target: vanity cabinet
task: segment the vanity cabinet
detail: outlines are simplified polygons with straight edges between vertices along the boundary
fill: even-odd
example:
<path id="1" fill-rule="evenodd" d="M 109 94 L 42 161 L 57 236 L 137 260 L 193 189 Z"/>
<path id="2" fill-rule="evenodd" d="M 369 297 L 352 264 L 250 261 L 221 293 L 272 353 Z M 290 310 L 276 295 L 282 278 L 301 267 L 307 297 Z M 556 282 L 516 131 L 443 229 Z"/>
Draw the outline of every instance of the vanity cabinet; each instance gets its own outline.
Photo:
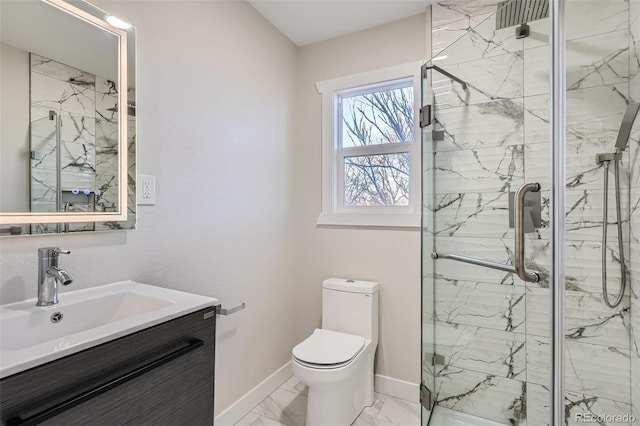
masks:
<path id="1" fill-rule="evenodd" d="M 0 418 L 3 426 L 39 424 L 62 425 L 213 425 L 215 330 L 215 307 L 212 306 L 68 356 L 5 378 L 0 381 Z"/>

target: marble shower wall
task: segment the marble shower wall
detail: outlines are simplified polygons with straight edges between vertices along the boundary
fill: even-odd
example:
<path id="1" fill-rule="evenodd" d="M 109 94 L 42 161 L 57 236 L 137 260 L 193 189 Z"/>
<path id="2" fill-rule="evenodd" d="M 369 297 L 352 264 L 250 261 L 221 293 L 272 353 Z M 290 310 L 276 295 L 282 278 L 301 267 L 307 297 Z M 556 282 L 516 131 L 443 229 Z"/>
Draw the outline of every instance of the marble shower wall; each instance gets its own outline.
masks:
<path id="1" fill-rule="evenodd" d="M 113 211 L 117 205 L 118 181 L 118 159 L 117 88 L 114 82 L 32 53 L 31 58 L 31 211 L 53 211 L 57 210 L 56 195 L 56 121 L 49 119 L 49 111 L 54 111 L 61 117 L 61 160 L 63 201 L 73 201 L 72 211 Z M 135 228 L 135 117 L 130 116 L 128 122 L 129 154 L 128 175 L 129 219 L 125 222 L 72 223 L 68 225 L 70 231 L 121 229 Z M 57 232 L 57 224 L 34 224 L 31 233 Z M 72 194 L 75 188 L 80 194 Z"/>
<path id="2" fill-rule="evenodd" d="M 633 413 L 640 425 L 640 120 L 637 119 L 633 129 L 629 148 L 631 160 L 630 187 L 630 200 L 631 212 L 630 229 L 631 235 L 630 247 L 631 319 L 631 329 L 632 329 L 630 350 L 631 354 L 631 401 Z M 630 94 L 633 101 L 640 102 L 640 0 L 631 0 L 629 13 L 630 29 L 629 45 L 630 53 Z"/>
<path id="3" fill-rule="evenodd" d="M 527 236 L 527 264 L 545 275 L 541 283 L 525 283 L 512 274 L 446 260 L 434 261 L 436 352 L 445 356 L 445 366 L 438 366 L 436 384 L 438 404 L 506 424 L 549 425 L 550 407 L 550 329 L 551 297 L 547 276 L 550 266 L 549 196 L 551 187 L 549 129 L 549 19 L 532 22 L 530 37 L 516 40 L 513 27 L 495 31 L 495 1 L 450 2 L 433 5 L 433 63 L 469 83 L 469 91 L 434 70 L 431 75 L 436 117 L 435 130 L 443 130 L 445 138 L 428 143 L 434 162 L 425 164 L 425 176 L 436 176 L 423 206 L 435 219 L 426 226 L 434 236 L 436 251 L 469 255 L 512 264 L 514 231 L 508 228 L 508 194 L 524 182 L 537 181 L 542 185 L 543 226 Z M 630 95 L 630 14 L 636 1 L 611 0 L 607 1 L 568 1 L 567 6 L 567 213 L 566 381 L 567 425 L 574 425 L 576 412 L 613 415 L 631 413 L 630 357 L 634 349 L 629 343 L 631 299 L 638 303 L 638 293 L 626 295 L 620 308 L 611 310 L 604 305 L 601 294 L 600 245 L 602 221 L 603 171 L 593 162 L 597 153 L 611 151 Z M 624 232 L 630 234 L 630 209 L 640 213 L 638 195 L 630 202 L 627 194 L 640 191 L 633 178 L 639 167 L 628 167 L 637 157 L 638 146 L 624 154 L 622 175 Z M 620 281 L 619 252 L 616 239 L 615 210 L 611 190 L 609 205 L 608 273 L 611 293 L 616 292 Z M 638 231 L 635 242 L 624 238 L 626 260 L 640 258 Z M 635 262 L 632 267 L 640 277 L 640 267 Z"/>

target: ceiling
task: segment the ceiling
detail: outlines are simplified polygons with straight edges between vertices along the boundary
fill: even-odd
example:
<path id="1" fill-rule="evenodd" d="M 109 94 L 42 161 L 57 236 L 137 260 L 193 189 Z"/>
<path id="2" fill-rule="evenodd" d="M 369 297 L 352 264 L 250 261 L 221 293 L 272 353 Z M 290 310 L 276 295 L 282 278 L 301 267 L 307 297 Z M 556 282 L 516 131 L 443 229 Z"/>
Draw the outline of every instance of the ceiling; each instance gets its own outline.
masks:
<path id="1" fill-rule="evenodd" d="M 427 5 L 432 2 L 427 0 L 279 0 L 247 0 L 251 5 L 285 35 L 297 45 L 302 46 L 373 27 L 424 12 Z"/>

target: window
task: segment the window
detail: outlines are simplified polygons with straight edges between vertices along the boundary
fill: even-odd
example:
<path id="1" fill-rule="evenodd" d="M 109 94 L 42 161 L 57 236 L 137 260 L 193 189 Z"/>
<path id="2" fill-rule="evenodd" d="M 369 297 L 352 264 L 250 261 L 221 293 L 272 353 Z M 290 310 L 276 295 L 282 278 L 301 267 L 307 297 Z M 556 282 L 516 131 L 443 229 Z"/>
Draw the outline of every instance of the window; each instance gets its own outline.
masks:
<path id="1" fill-rule="evenodd" d="M 323 147 L 322 210 L 317 224 L 368 226 L 419 226 L 420 163 L 419 128 L 416 121 L 419 95 L 419 64 L 410 64 L 316 83 L 322 98 L 322 141 Z"/>

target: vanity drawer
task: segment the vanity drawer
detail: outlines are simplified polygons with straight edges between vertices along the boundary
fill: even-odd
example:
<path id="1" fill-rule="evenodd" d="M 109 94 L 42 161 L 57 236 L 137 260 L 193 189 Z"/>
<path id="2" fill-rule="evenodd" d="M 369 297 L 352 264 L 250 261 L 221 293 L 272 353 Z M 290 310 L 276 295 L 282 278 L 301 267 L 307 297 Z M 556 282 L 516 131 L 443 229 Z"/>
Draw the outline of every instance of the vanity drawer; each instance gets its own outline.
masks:
<path id="1" fill-rule="evenodd" d="M 215 321 L 214 308 L 210 307 L 66 357 L 8 377 L 0 381 L 1 415 L 2 424 L 107 425 L 129 424 L 196 425 L 213 424 Z M 20 423 L 19 419 L 34 418 L 32 423 Z M 43 418 L 36 416 L 49 411 Z"/>

